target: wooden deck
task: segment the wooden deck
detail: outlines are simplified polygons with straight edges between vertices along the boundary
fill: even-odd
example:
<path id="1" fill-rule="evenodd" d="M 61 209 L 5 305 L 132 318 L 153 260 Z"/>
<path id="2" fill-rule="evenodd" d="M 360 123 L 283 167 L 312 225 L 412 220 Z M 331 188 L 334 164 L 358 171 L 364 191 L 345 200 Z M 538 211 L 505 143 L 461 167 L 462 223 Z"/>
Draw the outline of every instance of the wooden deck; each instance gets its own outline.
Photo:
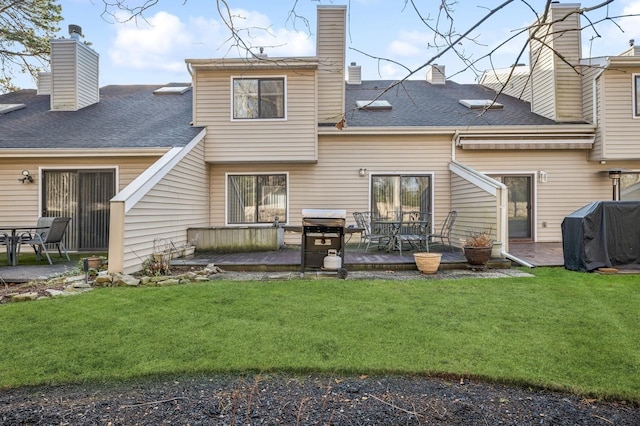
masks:
<path id="1" fill-rule="evenodd" d="M 212 263 L 224 269 L 251 271 L 299 271 L 301 266 L 301 255 L 299 247 L 288 247 L 282 250 L 262 252 L 222 254 L 208 253 L 197 253 L 194 257 L 187 259 L 174 259 L 171 264 L 178 265 L 202 266 Z M 347 244 L 345 262 L 345 267 L 349 270 L 416 270 L 412 252 L 403 251 L 402 257 L 396 252 L 389 253 L 373 249 L 366 253 Z M 562 243 L 511 243 L 510 254 L 535 266 L 563 266 Z M 48 266 L 45 261 L 43 265 L 33 266 L 0 266 L 0 282 L 24 282 L 36 279 L 44 279 L 60 275 L 74 267 L 73 262 L 58 262 Z M 440 269 L 462 269 L 468 268 L 463 253 L 459 250 L 452 252 L 434 246 L 432 251 L 443 252 Z M 512 263 L 505 259 L 495 259 L 489 264 L 489 268 L 510 268 Z"/>

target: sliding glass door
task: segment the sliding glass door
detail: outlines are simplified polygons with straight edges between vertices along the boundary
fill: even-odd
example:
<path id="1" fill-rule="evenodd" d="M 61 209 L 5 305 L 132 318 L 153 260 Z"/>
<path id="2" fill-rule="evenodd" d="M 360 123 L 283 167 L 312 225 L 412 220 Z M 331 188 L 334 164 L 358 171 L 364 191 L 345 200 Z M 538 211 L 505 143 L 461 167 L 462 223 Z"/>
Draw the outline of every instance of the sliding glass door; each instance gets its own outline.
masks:
<path id="1" fill-rule="evenodd" d="M 42 207 L 42 216 L 60 216 L 72 218 L 63 244 L 70 250 L 87 251 L 106 251 L 108 247 L 110 200 L 115 194 L 115 169 L 99 169 L 97 170 L 43 170 Z"/>

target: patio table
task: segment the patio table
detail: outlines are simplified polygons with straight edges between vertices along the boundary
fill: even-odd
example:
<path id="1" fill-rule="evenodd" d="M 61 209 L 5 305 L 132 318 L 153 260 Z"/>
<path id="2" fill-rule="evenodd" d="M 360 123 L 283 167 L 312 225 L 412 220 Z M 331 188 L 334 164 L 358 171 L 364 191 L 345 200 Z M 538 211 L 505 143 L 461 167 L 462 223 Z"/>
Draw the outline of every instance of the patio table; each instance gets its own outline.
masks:
<path id="1" fill-rule="evenodd" d="M 8 241 L 8 262 L 10 266 L 18 266 L 18 260 L 17 249 L 20 238 L 20 234 L 17 232 L 28 232 L 35 231 L 41 229 L 46 229 L 50 227 L 46 226 L 41 226 L 41 227 L 30 225 L 14 225 L 9 226 L 0 226 L 0 231 L 10 231 L 10 235 L 7 235 Z"/>
<path id="2" fill-rule="evenodd" d="M 378 234 L 387 234 L 388 238 L 387 252 L 398 251 L 402 254 L 402 244 L 407 242 L 412 246 L 420 248 L 425 244 L 427 239 L 430 220 L 373 220 L 372 224 Z M 404 233 L 406 228 L 410 228 L 412 233 Z"/>

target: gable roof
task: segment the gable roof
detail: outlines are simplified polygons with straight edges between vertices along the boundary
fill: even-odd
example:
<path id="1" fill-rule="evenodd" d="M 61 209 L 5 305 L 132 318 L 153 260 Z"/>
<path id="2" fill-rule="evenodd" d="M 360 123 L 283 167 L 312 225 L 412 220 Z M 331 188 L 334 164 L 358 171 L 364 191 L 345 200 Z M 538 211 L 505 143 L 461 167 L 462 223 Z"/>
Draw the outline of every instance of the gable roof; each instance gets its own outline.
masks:
<path id="1" fill-rule="evenodd" d="M 192 127 L 192 90 L 180 95 L 154 95 L 152 91 L 164 86 L 154 85 L 128 85 L 124 86 L 106 86 L 100 89 L 100 102 L 76 111 L 50 111 L 50 95 L 37 95 L 35 90 L 26 90 L 0 95 L 0 104 L 25 104 L 24 108 L 0 115 L 0 149 L 80 149 L 103 148 L 165 148 L 185 146 L 201 131 L 203 127 Z M 189 86 L 189 84 L 172 84 L 168 86 Z"/>
<path id="2" fill-rule="evenodd" d="M 529 103 L 507 95 L 498 95 L 497 102 L 503 105 L 502 109 L 485 111 L 468 108 L 460 103 L 460 100 L 493 100 L 496 95 L 495 91 L 477 84 L 459 84 L 447 79 L 446 84 L 432 84 L 422 80 L 408 80 L 379 96 L 381 92 L 395 81 L 363 81 L 361 85 L 346 84 L 346 119 L 349 127 L 439 126 L 444 127 L 534 125 L 553 125 L 558 123 L 532 112 Z M 389 101 L 392 109 L 372 110 L 357 109 L 356 101 L 376 99 Z"/>

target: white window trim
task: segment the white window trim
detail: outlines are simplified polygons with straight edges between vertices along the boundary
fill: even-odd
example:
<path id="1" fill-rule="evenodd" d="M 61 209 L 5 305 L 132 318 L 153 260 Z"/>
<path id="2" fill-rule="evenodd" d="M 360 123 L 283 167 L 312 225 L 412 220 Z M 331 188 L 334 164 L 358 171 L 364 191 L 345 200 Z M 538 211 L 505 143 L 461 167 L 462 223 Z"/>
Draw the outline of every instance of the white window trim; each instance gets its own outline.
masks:
<path id="1" fill-rule="evenodd" d="M 257 172 L 248 171 L 244 172 L 229 172 L 225 173 L 225 193 L 224 211 L 225 219 L 225 226 L 230 227 L 267 227 L 273 227 L 273 223 L 247 223 L 239 224 L 235 223 L 231 224 L 228 218 L 228 183 L 229 176 L 236 176 L 240 175 L 244 176 L 248 175 L 252 176 L 265 175 L 277 175 L 281 174 L 285 175 L 286 181 L 286 208 L 287 216 L 284 220 L 280 220 L 280 225 L 288 225 L 288 221 L 290 213 L 290 179 L 289 172 L 281 171 Z"/>
<path id="2" fill-rule="evenodd" d="M 67 170 L 106 170 L 104 169 L 115 170 L 115 193 L 117 196 L 120 192 L 120 165 L 101 165 L 97 166 L 93 165 L 86 165 L 82 164 L 76 165 L 71 164 L 67 166 L 38 166 L 38 212 L 42 212 L 43 208 L 42 202 L 43 200 L 43 175 L 44 171 Z"/>
<path id="3" fill-rule="evenodd" d="M 253 75 L 249 76 L 245 75 L 232 75 L 230 78 L 230 121 L 235 122 L 240 122 L 244 123 L 251 122 L 264 122 L 287 121 L 288 113 L 288 80 L 286 75 Z M 234 79 L 283 79 L 284 83 L 283 91 L 284 101 L 284 116 L 281 118 L 234 118 Z"/>
<path id="4" fill-rule="evenodd" d="M 532 180 L 532 189 L 533 193 L 531 194 L 532 198 L 533 207 L 531 210 L 531 229 L 531 237 L 533 242 L 538 242 L 538 198 L 539 170 L 529 170 L 519 171 L 500 172 L 480 172 L 495 180 L 492 176 L 530 176 Z M 508 216 L 507 208 L 505 206 L 505 212 Z M 501 186 L 505 184 L 500 182 Z"/>
<path id="5" fill-rule="evenodd" d="M 402 176 L 429 176 L 431 189 L 430 193 L 431 216 L 429 225 L 431 234 L 434 232 L 435 198 L 435 172 L 415 171 L 387 171 L 382 170 L 378 171 L 369 171 L 368 205 L 367 209 L 371 209 L 372 201 L 372 181 L 374 176 Z"/>
<path id="6" fill-rule="evenodd" d="M 637 103 L 636 88 L 637 79 L 640 78 L 640 73 L 633 73 L 632 76 L 631 89 L 632 87 L 632 118 L 635 119 L 640 119 L 640 112 L 637 107 Z M 595 104 L 594 107 L 595 109 Z"/>

